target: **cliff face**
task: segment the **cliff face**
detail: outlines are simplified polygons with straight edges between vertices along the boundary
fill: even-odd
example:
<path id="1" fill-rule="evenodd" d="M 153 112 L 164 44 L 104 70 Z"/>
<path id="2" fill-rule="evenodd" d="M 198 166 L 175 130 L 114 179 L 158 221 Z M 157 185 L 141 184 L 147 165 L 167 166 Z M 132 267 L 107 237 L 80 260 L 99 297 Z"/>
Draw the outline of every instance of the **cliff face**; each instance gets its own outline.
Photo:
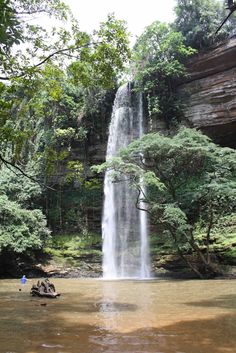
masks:
<path id="1" fill-rule="evenodd" d="M 184 98 L 185 108 L 184 113 L 188 123 L 191 127 L 198 128 L 212 138 L 217 143 L 221 145 L 236 148 L 236 37 L 233 38 L 221 45 L 212 49 L 205 53 L 202 53 L 194 57 L 187 65 L 189 76 L 187 81 L 180 86 L 180 93 Z"/>

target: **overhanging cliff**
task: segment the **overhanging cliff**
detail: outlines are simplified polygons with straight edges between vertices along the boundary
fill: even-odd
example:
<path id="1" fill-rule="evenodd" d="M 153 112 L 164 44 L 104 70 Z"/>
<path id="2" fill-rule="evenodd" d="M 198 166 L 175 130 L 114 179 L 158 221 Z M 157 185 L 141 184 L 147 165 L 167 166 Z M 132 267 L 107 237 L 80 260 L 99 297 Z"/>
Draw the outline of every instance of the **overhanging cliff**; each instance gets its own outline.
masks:
<path id="1" fill-rule="evenodd" d="M 212 138 L 217 143 L 221 145 L 236 148 L 236 36 L 226 42 L 204 53 L 200 53 L 192 58 L 187 65 L 189 76 L 187 81 L 180 86 L 180 93 L 184 98 L 185 107 L 184 114 L 188 124 L 192 127 L 198 128 Z"/>

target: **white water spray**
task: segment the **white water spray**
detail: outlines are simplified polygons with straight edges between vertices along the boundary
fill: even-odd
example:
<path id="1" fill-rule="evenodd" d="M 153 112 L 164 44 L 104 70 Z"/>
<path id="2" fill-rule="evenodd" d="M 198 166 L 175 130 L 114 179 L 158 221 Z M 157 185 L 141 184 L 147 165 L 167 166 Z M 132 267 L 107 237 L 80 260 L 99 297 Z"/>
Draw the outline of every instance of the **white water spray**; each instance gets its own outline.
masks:
<path id="1" fill-rule="evenodd" d="M 104 205 L 102 226 L 103 238 L 103 277 L 108 279 L 129 278 L 150 278 L 149 260 L 148 228 L 147 215 L 145 211 L 141 211 L 136 208 L 135 203 L 137 196 L 137 192 L 131 189 L 128 182 L 124 181 L 117 183 L 113 183 L 110 179 L 111 170 L 105 174 L 104 191 L 105 196 Z M 116 155 L 120 148 L 125 147 L 135 138 L 140 137 L 143 133 L 143 113 L 142 96 L 140 94 L 136 109 L 131 104 L 131 92 L 129 84 L 119 88 L 115 99 L 109 131 L 109 135 L 107 151 L 107 159 Z M 146 208 L 142 201 L 140 204 L 141 208 Z"/>

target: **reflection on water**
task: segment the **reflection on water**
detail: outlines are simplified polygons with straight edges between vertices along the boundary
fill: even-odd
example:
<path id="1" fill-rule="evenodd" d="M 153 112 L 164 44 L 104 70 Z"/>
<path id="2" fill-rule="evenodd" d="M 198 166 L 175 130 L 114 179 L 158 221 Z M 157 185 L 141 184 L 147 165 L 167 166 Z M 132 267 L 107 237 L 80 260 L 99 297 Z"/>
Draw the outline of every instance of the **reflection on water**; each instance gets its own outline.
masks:
<path id="1" fill-rule="evenodd" d="M 236 282 L 228 280 L 206 281 L 118 281 L 78 280 L 58 279 L 54 281 L 57 291 L 62 293 L 62 297 L 54 299 L 30 298 L 29 293 L 32 282 L 27 284 L 23 291 L 19 292 L 19 283 L 15 280 L 0 280 L 0 353 L 114 353 L 235 353 L 236 341 Z"/>
<path id="2" fill-rule="evenodd" d="M 100 309 L 103 327 L 108 330 L 126 331 L 130 331 L 136 321 L 135 328 L 149 327 L 153 327 L 153 314 L 154 314 L 152 306 L 152 293 L 149 281 L 135 281 L 131 282 L 127 281 L 120 282 L 104 281 L 102 287 L 103 298 Z"/>

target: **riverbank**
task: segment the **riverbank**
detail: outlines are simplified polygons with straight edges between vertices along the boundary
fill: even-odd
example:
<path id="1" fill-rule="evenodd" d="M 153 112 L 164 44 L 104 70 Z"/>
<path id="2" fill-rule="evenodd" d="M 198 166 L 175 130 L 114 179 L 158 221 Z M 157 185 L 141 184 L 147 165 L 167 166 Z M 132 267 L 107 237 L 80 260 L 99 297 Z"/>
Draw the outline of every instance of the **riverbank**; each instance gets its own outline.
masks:
<path id="1" fill-rule="evenodd" d="M 17 278 L 24 274 L 29 278 L 45 277 L 62 278 L 102 278 L 102 253 L 88 253 L 88 254 L 79 255 L 78 253 L 75 257 L 51 256 L 44 254 L 38 258 L 33 260 L 29 258 L 19 260 L 16 267 L 16 262 L 9 265 L 7 272 L 1 272 L 1 278 Z M 181 258 L 176 255 L 164 255 L 160 256 L 157 256 L 152 259 L 152 277 L 162 279 L 197 279 L 196 275 L 188 268 Z M 236 265 L 221 264 L 222 273 L 215 278 L 236 279 Z"/>
<path id="2" fill-rule="evenodd" d="M 102 251 L 101 236 L 98 234 L 88 234 L 83 236 L 80 234 L 55 235 L 46 245 L 42 251 L 38 251 L 33 254 L 21 256 L 12 255 L 8 253 L 0 257 L 0 278 L 18 278 L 25 274 L 28 278 L 39 277 L 76 278 L 97 278 L 102 277 Z M 162 278 L 185 279 L 198 278 L 172 248 L 163 243 L 161 237 L 153 236 L 151 239 L 151 261 L 152 267 L 151 269 L 152 277 Z M 218 277 L 231 278 L 236 278 L 236 255 L 235 244 L 233 243 L 224 247 L 218 245 L 212 257 L 213 260 L 220 269 Z M 197 256 L 193 254 L 185 254 L 188 260 L 195 265 L 200 268 L 201 265 Z"/>

